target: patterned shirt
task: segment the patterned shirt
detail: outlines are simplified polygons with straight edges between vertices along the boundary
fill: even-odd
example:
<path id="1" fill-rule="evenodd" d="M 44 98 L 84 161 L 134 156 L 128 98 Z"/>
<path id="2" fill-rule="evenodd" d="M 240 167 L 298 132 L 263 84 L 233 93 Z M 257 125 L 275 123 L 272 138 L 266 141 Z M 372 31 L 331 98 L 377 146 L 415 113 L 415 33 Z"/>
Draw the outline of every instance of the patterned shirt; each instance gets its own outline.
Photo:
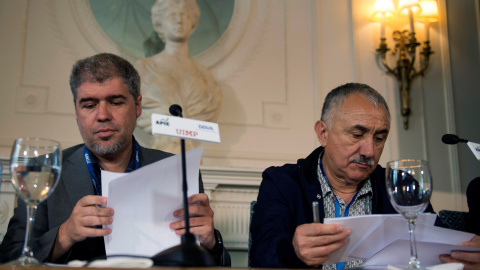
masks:
<path id="1" fill-rule="evenodd" d="M 317 172 L 318 178 L 321 186 L 323 202 L 324 206 L 325 218 L 336 218 L 336 198 L 337 198 L 340 206 L 340 215 L 343 216 L 345 212 L 347 205 L 344 200 L 339 197 L 335 198 L 335 196 L 326 177 L 322 172 L 320 164 L 323 153 L 321 153 L 318 161 Z M 363 181 L 355 199 L 350 206 L 348 216 L 370 215 L 372 212 L 372 201 L 373 193 L 370 178 Z M 357 260 L 345 262 L 344 268 L 355 268 L 360 266 L 363 264 L 363 260 Z M 322 269 L 336 269 L 336 264 L 324 264 Z"/>

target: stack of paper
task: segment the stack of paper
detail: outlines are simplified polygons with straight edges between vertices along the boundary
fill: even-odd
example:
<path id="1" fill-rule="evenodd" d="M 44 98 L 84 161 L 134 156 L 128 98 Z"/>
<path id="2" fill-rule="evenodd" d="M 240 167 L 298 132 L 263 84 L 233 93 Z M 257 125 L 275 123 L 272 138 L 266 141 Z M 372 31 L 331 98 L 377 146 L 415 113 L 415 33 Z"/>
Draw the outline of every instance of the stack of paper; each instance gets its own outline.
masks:
<path id="1" fill-rule="evenodd" d="M 107 256 L 116 255 L 133 255 L 150 257 L 166 249 L 180 244 L 180 238 L 168 225 L 175 220 L 173 211 L 183 208 L 181 155 L 175 155 L 126 174 L 102 171 L 102 194 L 108 198 L 107 207 L 113 208 L 115 212 L 113 219 L 113 224 L 107 227 L 112 228 L 112 233 L 104 237 Z M 199 193 L 199 171 L 202 149 L 198 148 L 186 153 L 188 196 Z"/>
<path id="2" fill-rule="evenodd" d="M 410 259 L 410 249 L 408 227 L 407 219 L 400 215 L 368 215 L 350 217 L 325 219 L 324 224 L 339 224 L 351 230 L 351 234 L 346 245 L 332 254 L 325 264 L 355 260 L 366 260 L 363 266 L 386 265 L 400 265 L 407 264 Z M 436 214 L 426 213 L 418 217 L 415 231 L 417 243 L 417 252 L 422 266 L 428 266 L 440 264 L 439 254 L 448 254 L 453 250 L 480 251 L 480 249 L 458 246 L 459 243 L 468 241 L 473 238 L 473 234 L 433 226 L 436 218 Z"/>

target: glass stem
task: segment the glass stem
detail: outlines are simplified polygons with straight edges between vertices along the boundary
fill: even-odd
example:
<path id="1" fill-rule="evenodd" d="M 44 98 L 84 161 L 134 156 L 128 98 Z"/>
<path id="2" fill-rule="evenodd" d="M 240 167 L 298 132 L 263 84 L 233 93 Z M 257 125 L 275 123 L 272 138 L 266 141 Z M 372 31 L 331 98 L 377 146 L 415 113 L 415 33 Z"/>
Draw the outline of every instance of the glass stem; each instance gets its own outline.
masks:
<path id="1" fill-rule="evenodd" d="M 33 257 L 32 242 L 33 238 L 32 235 L 35 218 L 36 211 L 37 209 L 37 205 L 31 204 L 27 204 L 27 219 L 25 236 L 25 240 L 22 253 L 22 257 Z"/>
<path id="2" fill-rule="evenodd" d="M 409 268 L 420 268 L 420 261 L 418 260 L 416 244 L 415 232 L 416 220 L 412 219 L 408 219 L 409 232 L 410 238 L 410 251 L 411 255 L 409 264 Z"/>

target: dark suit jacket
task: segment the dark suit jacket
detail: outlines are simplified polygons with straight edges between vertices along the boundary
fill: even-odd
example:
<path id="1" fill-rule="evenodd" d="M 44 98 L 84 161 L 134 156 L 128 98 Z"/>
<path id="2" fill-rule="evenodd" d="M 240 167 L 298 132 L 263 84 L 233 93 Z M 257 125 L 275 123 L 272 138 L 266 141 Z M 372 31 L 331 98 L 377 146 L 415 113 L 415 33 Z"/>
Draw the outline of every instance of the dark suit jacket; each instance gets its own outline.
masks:
<path id="1" fill-rule="evenodd" d="M 285 268 L 308 268 L 296 255 L 292 243 L 294 233 L 297 226 L 313 222 L 312 201 L 319 201 L 320 216 L 322 224 L 325 216 L 323 200 L 316 197 L 323 193 L 317 176 L 318 159 L 323 148 L 319 147 L 306 158 L 298 160 L 297 164 L 287 164 L 281 167 L 269 167 L 263 173 L 263 177 L 253 215 L 250 228 L 252 242 L 249 255 L 252 267 Z M 375 170 L 370 176 L 373 194 L 372 205 L 372 214 L 397 214 L 389 200 L 385 184 L 385 169 L 378 165 Z M 425 212 L 433 212 L 433 207 L 429 204 Z M 437 225 L 442 225 L 440 221 Z"/>
<path id="2" fill-rule="evenodd" d="M 87 195 L 94 195 L 95 193 L 90 175 L 83 155 L 84 143 L 64 150 L 62 153 L 62 171 L 60 180 L 51 196 L 45 201 L 39 204 L 36 214 L 33 235 L 33 251 L 35 256 L 39 261 L 43 262 L 48 260 L 52 248 L 60 225 L 69 218 L 74 207 L 81 198 Z M 0 251 L 3 255 L 3 261 L 7 262 L 20 256 L 25 237 L 26 212 L 26 208 L 25 204 L 22 200 L 18 200 L 18 206 L 15 210 L 14 215 L 10 221 L 7 233 L 0 247 Z M 87 238 L 87 239 L 77 243 L 56 263 L 65 263 L 72 260 L 88 260 L 105 257 L 105 250 L 103 237 Z M 140 167 L 150 164 L 167 157 L 171 156 L 172 154 L 157 150 L 140 147 L 139 155 L 140 161 Z M 203 193 L 203 183 L 200 177 L 199 182 L 200 193 Z M 228 252 L 222 247 L 224 252 L 229 257 Z"/>
<path id="3" fill-rule="evenodd" d="M 469 232 L 477 234 L 475 235 L 480 235 L 480 199 L 479 195 L 480 191 L 480 177 L 477 177 L 471 181 L 467 187 L 466 195 L 467 197 L 467 201 L 469 212 L 467 216 L 466 225 L 466 230 Z"/>

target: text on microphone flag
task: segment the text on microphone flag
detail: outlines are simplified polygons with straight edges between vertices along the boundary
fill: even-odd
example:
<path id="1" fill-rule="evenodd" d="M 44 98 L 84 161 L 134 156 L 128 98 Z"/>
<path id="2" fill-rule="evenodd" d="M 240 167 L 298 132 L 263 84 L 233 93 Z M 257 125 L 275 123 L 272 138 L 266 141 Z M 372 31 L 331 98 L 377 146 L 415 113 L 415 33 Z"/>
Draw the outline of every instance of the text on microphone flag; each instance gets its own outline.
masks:
<path id="1" fill-rule="evenodd" d="M 186 139 L 190 139 L 209 142 L 220 143 L 220 139 L 219 128 L 217 123 L 210 122 L 165 115 L 157 114 L 153 113 L 151 118 L 152 128 L 152 134 L 157 135 L 162 135 L 176 137 Z"/>

